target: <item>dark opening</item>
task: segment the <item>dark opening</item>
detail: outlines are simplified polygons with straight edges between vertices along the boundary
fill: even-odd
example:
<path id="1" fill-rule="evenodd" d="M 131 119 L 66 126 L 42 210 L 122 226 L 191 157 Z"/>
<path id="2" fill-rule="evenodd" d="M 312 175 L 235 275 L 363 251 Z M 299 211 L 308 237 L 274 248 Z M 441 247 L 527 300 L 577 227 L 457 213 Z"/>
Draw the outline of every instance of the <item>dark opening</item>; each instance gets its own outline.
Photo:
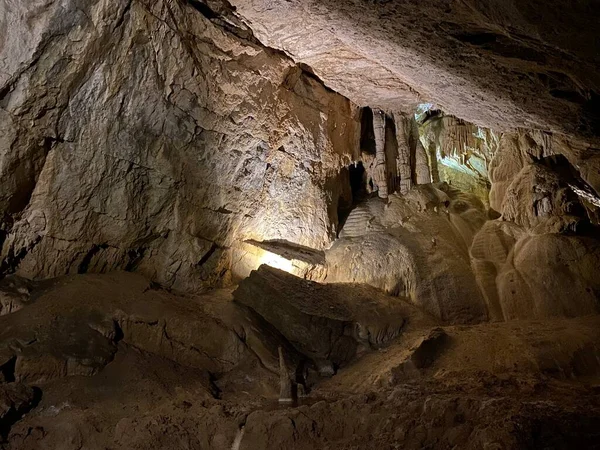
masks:
<path id="1" fill-rule="evenodd" d="M 365 170 L 363 163 L 359 161 L 358 163 L 349 165 L 347 169 L 343 168 L 340 178 L 343 187 L 338 203 L 337 213 L 338 219 L 338 235 L 351 212 L 358 203 L 363 200 L 367 193 L 366 189 Z"/>
<path id="2" fill-rule="evenodd" d="M 357 164 L 351 164 L 349 167 L 350 187 L 351 186 L 353 204 L 355 204 L 364 196 L 366 192 L 365 185 L 365 169 L 362 162 L 359 161 Z"/>
<path id="3" fill-rule="evenodd" d="M 366 107 L 361 110 L 361 134 L 360 147 L 362 152 L 368 153 L 374 155 L 376 154 L 376 147 L 374 130 L 373 125 L 373 113 L 371 109 Z"/>
<path id="4" fill-rule="evenodd" d="M 586 121 L 585 125 L 591 134 L 595 136 L 600 136 L 600 95 L 594 92 L 589 92 L 589 98 L 585 104 L 583 105 L 584 119 Z"/>
<path id="5" fill-rule="evenodd" d="M 198 0 L 188 0 L 188 3 L 195 9 L 199 12 L 206 18 L 210 20 L 210 19 L 214 19 L 219 17 L 219 15 L 215 12 L 206 4 Z"/>
<path id="6" fill-rule="evenodd" d="M 15 380 L 16 358 L 17 357 L 13 357 L 7 362 L 4 365 L 0 366 L 0 372 L 5 382 L 14 382 Z"/>
<path id="7" fill-rule="evenodd" d="M 386 130 L 385 139 L 386 169 L 388 176 L 387 182 L 388 186 L 388 191 L 390 194 L 396 191 L 400 185 L 400 177 L 395 175 L 397 172 L 396 162 L 398 157 L 398 146 L 395 123 L 391 117 L 386 116 L 385 123 Z"/>

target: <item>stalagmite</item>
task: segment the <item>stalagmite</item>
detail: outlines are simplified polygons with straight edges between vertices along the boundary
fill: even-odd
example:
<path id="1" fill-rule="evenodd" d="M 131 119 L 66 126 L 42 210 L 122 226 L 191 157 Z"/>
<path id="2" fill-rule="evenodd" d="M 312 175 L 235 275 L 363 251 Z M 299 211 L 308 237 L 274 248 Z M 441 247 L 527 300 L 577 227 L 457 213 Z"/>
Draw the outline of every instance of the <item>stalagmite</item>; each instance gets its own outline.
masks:
<path id="1" fill-rule="evenodd" d="M 444 449 L 600 448 L 600 30 L 600 1 L 236 0 L 0 0 L 0 450 L 131 449 L 210 450 L 439 448 Z"/>
<path id="2" fill-rule="evenodd" d="M 378 194 L 380 198 L 388 199 L 388 187 L 386 167 L 385 146 L 385 113 L 380 110 L 373 110 L 373 127 L 375 136 L 376 152 L 376 159 L 374 167 L 374 175 L 373 177 L 378 187 Z"/>

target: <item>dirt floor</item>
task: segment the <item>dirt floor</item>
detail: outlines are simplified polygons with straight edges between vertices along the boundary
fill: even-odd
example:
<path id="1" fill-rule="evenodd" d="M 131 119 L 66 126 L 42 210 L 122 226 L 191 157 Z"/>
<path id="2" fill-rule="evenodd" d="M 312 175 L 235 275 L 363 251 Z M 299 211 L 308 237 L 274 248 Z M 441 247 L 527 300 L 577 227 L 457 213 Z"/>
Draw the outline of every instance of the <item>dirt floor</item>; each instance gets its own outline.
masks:
<path id="1" fill-rule="evenodd" d="M 220 291 L 201 297 L 180 297 L 153 288 L 142 278 L 129 274 L 75 276 L 29 287 L 20 309 L 0 317 L 0 426 L 2 450 L 25 449 L 382 449 L 585 449 L 600 448 L 600 360 L 598 351 L 600 316 L 549 321 L 492 323 L 464 326 L 446 326 L 408 317 L 401 333 L 383 346 L 358 346 L 354 358 L 337 368 L 334 376 L 312 377 L 307 386 L 308 395 L 292 405 L 280 405 L 277 360 L 272 347 L 295 345 L 249 309 L 234 302 L 230 291 Z"/>

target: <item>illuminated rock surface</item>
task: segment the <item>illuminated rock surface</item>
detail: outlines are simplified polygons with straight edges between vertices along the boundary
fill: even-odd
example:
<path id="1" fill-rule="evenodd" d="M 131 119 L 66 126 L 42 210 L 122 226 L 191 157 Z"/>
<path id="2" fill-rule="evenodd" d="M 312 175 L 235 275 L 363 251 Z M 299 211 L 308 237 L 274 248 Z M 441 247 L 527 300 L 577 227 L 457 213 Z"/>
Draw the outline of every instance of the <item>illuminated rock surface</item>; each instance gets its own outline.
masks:
<path id="1" fill-rule="evenodd" d="M 0 204 L 2 228 L 7 235 L 2 252 L 3 267 L 30 278 L 45 278 L 64 274 L 117 269 L 137 270 L 163 285 L 188 290 L 227 281 L 232 249 L 246 239 L 283 239 L 319 249 L 331 243 L 336 224 L 337 178 L 342 167 L 348 164 L 357 136 L 358 109 L 343 97 L 329 91 L 284 56 L 238 36 L 222 24 L 213 23 L 190 6 L 175 1 L 157 2 L 91 2 L 83 12 L 76 2 L 2 4 L 2 16 L 10 32 L 4 31 L 0 73 L 2 104 L 0 120 Z M 33 29 L 18 24 L 30 16 Z"/>
<path id="2" fill-rule="evenodd" d="M 466 448 L 491 450 L 521 448 L 598 448 L 600 424 L 600 64 L 599 11 L 594 2 L 442 0 L 436 2 L 339 0 L 0 0 L 0 449 L 329 449 Z"/>

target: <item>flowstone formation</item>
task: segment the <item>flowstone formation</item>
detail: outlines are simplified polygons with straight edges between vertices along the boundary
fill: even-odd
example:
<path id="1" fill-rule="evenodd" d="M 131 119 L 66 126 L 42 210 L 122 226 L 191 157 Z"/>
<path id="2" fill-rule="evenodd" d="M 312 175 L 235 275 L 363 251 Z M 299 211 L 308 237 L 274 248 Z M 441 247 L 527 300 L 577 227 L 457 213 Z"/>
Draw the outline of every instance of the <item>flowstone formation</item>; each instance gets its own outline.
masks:
<path id="1" fill-rule="evenodd" d="M 598 197 L 595 189 L 583 181 L 579 173 L 561 153 L 568 154 L 569 149 L 564 149 L 564 143 L 547 135 L 522 133 L 515 135 L 507 134 L 502 137 L 499 150 L 490 166 L 490 205 L 501 213 L 501 218 L 486 223 L 475 238 L 471 250 L 474 269 L 487 302 L 490 317 L 496 320 L 556 316 L 570 317 L 598 313 L 598 298 L 600 285 L 596 273 L 600 259 L 599 232 L 595 202 Z"/>
<path id="2" fill-rule="evenodd" d="M 21 2 L 0 0 L 0 449 L 200 449 L 204 450 L 462 448 L 469 449 L 598 448 L 600 421 L 600 131 L 597 8 L 585 1 L 566 6 L 554 1 L 484 1 L 240 0 L 36 0 Z"/>

